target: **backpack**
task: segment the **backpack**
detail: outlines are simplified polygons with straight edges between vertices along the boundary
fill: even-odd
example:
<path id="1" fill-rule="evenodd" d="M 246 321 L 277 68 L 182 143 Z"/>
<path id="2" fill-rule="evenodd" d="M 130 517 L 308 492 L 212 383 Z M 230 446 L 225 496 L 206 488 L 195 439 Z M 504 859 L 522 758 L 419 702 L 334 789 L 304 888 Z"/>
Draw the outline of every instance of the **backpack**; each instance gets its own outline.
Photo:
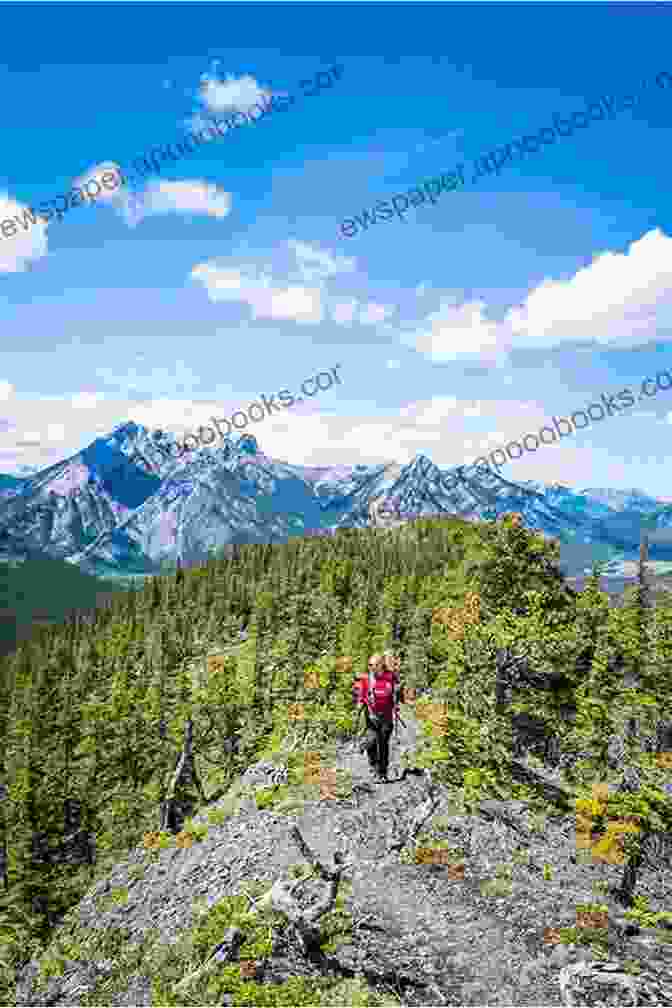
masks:
<path id="1" fill-rule="evenodd" d="M 393 701 L 395 709 L 398 707 L 401 697 L 401 685 L 400 674 L 396 672 L 391 673 L 393 688 Z M 373 682 L 369 673 L 369 695 L 371 696 Z M 386 672 L 385 679 L 390 675 Z"/>
<path id="2" fill-rule="evenodd" d="M 370 718 L 375 722 L 380 718 L 381 714 L 375 711 L 376 698 L 374 690 L 375 674 L 370 670 L 367 675 L 367 707 Z M 392 678 L 393 692 L 392 696 L 393 704 L 393 709 L 396 710 L 399 698 L 399 678 L 395 673 Z M 389 677 L 386 675 L 383 680 L 390 682 Z"/>
<path id="3" fill-rule="evenodd" d="M 370 669 L 367 674 L 367 707 L 369 715 L 374 719 L 376 718 L 374 711 L 375 696 L 373 687 L 375 679 L 375 675 Z"/>

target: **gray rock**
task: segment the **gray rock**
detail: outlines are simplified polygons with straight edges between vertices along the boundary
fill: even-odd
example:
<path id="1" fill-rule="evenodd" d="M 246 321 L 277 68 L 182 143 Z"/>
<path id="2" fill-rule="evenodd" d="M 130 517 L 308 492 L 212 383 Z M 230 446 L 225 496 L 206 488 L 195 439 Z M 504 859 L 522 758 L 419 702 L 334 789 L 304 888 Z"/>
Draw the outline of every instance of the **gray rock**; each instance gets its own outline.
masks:
<path id="1" fill-rule="evenodd" d="M 553 949 L 549 957 L 550 962 L 557 966 L 563 966 L 569 962 L 570 957 L 570 953 L 566 945 L 558 944 Z"/>
<path id="2" fill-rule="evenodd" d="M 559 978 L 560 991 L 563 1005 L 570 1006 L 587 1006 L 597 1004 L 605 1004 L 627 1006 L 635 1006 L 639 1004 L 637 993 L 637 984 L 634 978 L 623 972 L 621 964 L 612 962 L 589 963 L 581 962 L 562 967 Z"/>

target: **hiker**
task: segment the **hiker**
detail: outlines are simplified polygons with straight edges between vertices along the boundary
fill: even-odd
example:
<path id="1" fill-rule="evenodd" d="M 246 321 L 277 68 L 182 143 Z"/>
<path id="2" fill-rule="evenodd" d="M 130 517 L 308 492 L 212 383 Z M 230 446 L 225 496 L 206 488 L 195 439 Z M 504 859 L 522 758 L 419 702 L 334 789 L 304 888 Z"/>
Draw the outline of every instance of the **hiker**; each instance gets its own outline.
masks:
<path id="1" fill-rule="evenodd" d="M 398 709 L 398 707 L 401 697 L 401 683 L 400 674 L 401 662 L 400 658 L 390 651 L 386 651 L 383 655 L 383 661 L 385 669 L 392 678 L 394 683 L 394 697 L 395 713 Z"/>
<path id="2" fill-rule="evenodd" d="M 383 656 L 377 654 L 370 657 L 368 665 L 369 672 L 359 680 L 357 687 L 358 719 L 362 708 L 364 709 L 366 726 L 365 744 L 369 764 L 373 772 L 382 780 L 386 780 L 389 761 L 389 749 L 394 719 L 398 712 L 398 701 L 395 688 L 395 673 L 387 670 Z"/>
<path id="3" fill-rule="evenodd" d="M 392 680 L 394 687 L 394 718 L 395 736 L 397 735 L 399 723 L 405 727 L 403 720 L 399 717 L 399 706 L 404 697 L 404 690 L 401 683 L 401 659 L 390 651 L 386 651 L 383 655 L 384 666 Z"/>

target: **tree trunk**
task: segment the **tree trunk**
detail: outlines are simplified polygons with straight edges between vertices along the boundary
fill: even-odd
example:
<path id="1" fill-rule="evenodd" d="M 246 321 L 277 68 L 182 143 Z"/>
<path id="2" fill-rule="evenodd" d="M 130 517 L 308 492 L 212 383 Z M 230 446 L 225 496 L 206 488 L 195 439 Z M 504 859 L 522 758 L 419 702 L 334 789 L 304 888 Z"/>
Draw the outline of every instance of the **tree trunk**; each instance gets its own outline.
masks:
<path id="1" fill-rule="evenodd" d="M 642 862 L 641 844 L 640 850 L 636 855 L 627 857 L 620 886 L 614 893 L 614 897 L 623 907 L 630 908 L 634 903 L 634 892 L 637 880 L 637 874 Z M 644 842 L 643 836 L 641 842 L 642 846 Z"/>
<path id="2" fill-rule="evenodd" d="M 200 780 L 196 771 L 193 753 L 193 721 L 189 719 L 185 722 L 184 745 L 168 788 L 166 797 L 161 806 L 160 830 L 178 833 L 182 828 L 185 819 L 192 814 L 194 806 L 193 786 L 195 787 L 201 800 L 206 801 Z"/>

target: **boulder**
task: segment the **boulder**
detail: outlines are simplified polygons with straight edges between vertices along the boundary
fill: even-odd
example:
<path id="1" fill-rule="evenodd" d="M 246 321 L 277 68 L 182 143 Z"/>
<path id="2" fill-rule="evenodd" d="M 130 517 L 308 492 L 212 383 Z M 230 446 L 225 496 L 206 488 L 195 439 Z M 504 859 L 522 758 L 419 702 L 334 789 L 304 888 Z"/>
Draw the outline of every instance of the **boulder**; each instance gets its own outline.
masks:
<path id="1" fill-rule="evenodd" d="M 559 982 L 563 1005 L 580 1007 L 601 1004 L 631 1006 L 665 1005 L 672 1003 L 672 987 L 668 973 L 644 966 L 636 976 L 626 973 L 621 963 L 610 960 L 601 962 L 582 962 L 566 966 L 560 971 Z"/>
<path id="2" fill-rule="evenodd" d="M 245 787 L 251 787 L 255 790 L 259 788 L 266 788 L 286 784 L 288 780 L 288 772 L 286 767 L 280 766 L 268 760 L 262 760 L 248 767 L 242 776 L 241 784 Z"/>

